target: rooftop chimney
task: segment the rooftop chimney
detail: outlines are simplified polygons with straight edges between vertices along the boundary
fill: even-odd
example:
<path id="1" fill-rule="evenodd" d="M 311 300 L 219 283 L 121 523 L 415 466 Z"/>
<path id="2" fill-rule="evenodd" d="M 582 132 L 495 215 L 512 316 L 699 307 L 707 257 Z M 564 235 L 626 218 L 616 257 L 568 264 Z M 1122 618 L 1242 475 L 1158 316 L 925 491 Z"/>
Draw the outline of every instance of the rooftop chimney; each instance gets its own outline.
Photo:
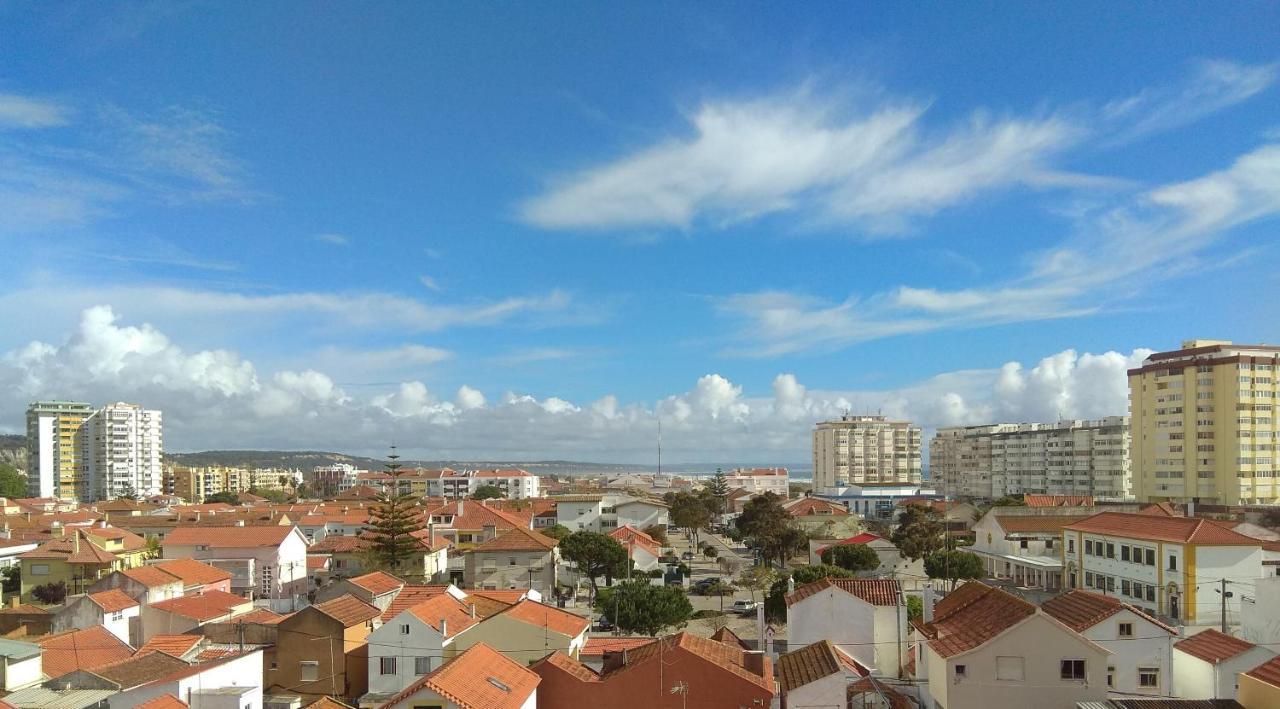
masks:
<path id="1" fill-rule="evenodd" d="M 459 499 L 457 505 L 457 515 L 460 516 L 464 514 L 464 504 L 463 500 Z"/>
<path id="2" fill-rule="evenodd" d="M 761 651 L 744 651 L 744 668 L 756 675 L 763 677 L 766 676 L 765 671 L 765 666 L 767 661 L 767 657 L 765 653 Z"/>
<path id="3" fill-rule="evenodd" d="M 603 654 L 602 661 L 602 674 L 613 671 L 625 666 L 627 663 L 627 650 L 620 651 L 607 651 Z"/>
<path id="4" fill-rule="evenodd" d="M 469 606 L 469 613 L 471 618 L 476 618 L 476 604 L 472 602 Z"/>
<path id="5" fill-rule="evenodd" d="M 442 618 L 439 622 L 440 633 L 442 637 L 448 637 L 447 628 L 447 620 Z"/>
<path id="6" fill-rule="evenodd" d="M 927 586 L 923 589 L 922 606 L 923 613 L 922 618 L 925 623 L 932 622 L 934 613 L 934 607 L 936 602 L 934 588 Z"/>

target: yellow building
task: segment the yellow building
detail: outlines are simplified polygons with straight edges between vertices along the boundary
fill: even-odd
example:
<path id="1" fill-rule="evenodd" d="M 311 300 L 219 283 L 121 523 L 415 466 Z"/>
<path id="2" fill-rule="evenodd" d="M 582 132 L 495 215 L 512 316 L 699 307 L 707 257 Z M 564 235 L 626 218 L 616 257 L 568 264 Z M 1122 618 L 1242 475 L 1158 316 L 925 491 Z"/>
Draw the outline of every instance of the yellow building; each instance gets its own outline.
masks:
<path id="1" fill-rule="evenodd" d="M 208 496 L 224 491 L 234 493 L 246 492 L 251 489 L 270 490 L 282 489 L 281 479 L 285 479 L 286 486 L 293 477 L 291 472 L 274 468 L 251 469 L 239 467 L 214 466 L 196 467 L 175 466 L 165 472 L 165 491 L 196 503 L 203 502 Z"/>
<path id="2" fill-rule="evenodd" d="M 1129 370 L 1131 441 L 1131 467 L 1136 498 L 1141 501 L 1199 501 L 1225 505 L 1280 503 L 1280 488 L 1276 485 L 1277 403 L 1276 375 L 1280 362 L 1280 346 L 1239 345 L 1217 340 L 1188 340 L 1178 350 L 1151 354 L 1139 368 Z"/>
<path id="3" fill-rule="evenodd" d="M 27 411 L 28 479 L 28 497 L 56 497 L 66 500 L 88 500 L 89 489 L 87 444 L 84 440 L 84 422 L 95 410 L 89 403 L 57 401 L 32 402 Z"/>
<path id="4" fill-rule="evenodd" d="M 19 555 L 21 567 L 21 601 L 33 602 L 32 589 L 38 586 L 61 583 L 65 584 L 67 595 L 85 593 L 86 588 L 113 571 L 134 568 L 143 564 L 146 552 L 146 542 L 142 537 L 127 531 L 111 527 L 73 528 L 58 527 L 53 530 L 54 537 L 33 550 Z"/>
<path id="5" fill-rule="evenodd" d="M 1249 671 L 1238 675 L 1237 700 L 1245 709 L 1269 709 L 1280 706 L 1280 657 L 1277 657 Z"/>

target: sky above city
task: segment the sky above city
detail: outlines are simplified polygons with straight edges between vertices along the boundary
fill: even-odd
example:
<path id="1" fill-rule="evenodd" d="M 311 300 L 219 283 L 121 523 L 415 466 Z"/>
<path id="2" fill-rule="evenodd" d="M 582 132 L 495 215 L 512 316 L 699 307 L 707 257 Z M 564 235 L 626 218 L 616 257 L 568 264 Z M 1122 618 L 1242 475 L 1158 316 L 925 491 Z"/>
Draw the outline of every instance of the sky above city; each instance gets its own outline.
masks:
<path id="1" fill-rule="evenodd" d="M 908 3 L 5 3 L 0 15 L 0 431 L 21 432 L 29 400 L 131 401 L 164 410 L 168 451 L 226 448 L 324 449 L 377 455 L 392 444 L 421 459 L 570 459 L 653 464 L 660 420 L 665 461 L 804 464 L 813 422 L 845 412 L 886 414 L 936 426 L 1126 414 L 1126 368 L 1189 337 L 1276 343 L 1280 193 L 1280 18 L 1269 4 L 955 3 L 926 8 Z"/>

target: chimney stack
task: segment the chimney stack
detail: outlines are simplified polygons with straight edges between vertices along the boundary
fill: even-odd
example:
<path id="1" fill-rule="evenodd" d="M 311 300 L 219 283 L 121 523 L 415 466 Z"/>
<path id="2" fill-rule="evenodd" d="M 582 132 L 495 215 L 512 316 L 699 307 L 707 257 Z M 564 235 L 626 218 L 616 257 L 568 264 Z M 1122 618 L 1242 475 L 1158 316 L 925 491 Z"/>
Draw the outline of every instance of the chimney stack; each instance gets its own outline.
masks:
<path id="1" fill-rule="evenodd" d="M 608 651 L 603 654 L 602 661 L 602 675 L 623 667 L 627 664 L 627 653 L 625 649 L 621 651 Z"/>
<path id="2" fill-rule="evenodd" d="M 440 632 L 442 637 L 448 637 L 447 628 L 447 620 L 442 618 L 439 622 Z"/>
<path id="3" fill-rule="evenodd" d="M 457 503 L 457 515 L 461 517 L 464 513 L 464 504 L 463 500 L 459 499 Z"/>
<path id="4" fill-rule="evenodd" d="M 930 586 L 926 586 L 923 591 L 922 604 L 922 608 L 923 612 L 922 617 L 923 621 L 927 623 L 933 620 L 935 602 L 936 602 L 934 589 Z"/>
<path id="5" fill-rule="evenodd" d="M 762 677 L 766 676 L 765 671 L 765 667 L 767 660 L 767 655 L 761 651 L 744 651 L 744 668 L 756 675 Z"/>

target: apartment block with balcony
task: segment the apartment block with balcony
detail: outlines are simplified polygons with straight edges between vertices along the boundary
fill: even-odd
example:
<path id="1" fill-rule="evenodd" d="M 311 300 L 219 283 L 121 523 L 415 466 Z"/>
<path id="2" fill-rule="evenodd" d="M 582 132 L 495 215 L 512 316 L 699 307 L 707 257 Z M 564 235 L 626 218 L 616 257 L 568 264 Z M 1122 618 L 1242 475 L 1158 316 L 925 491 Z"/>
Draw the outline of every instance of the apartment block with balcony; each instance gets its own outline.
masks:
<path id="1" fill-rule="evenodd" d="M 31 497 L 48 498 L 55 497 L 65 500 L 88 500 L 89 482 L 83 457 L 84 447 L 81 440 L 85 421 L 95 411 L 90 403 L 59 401 L 38 401 L 30 404 L 27 411 L 28 485 L 27 494 Z"/>
<path id="2" fill-rule="evenodd" d="M 102 407 L 87 418 L 84 425 L 86 430 L 82 438 L 82 455 L 87 464 L 85 470 L 89 478 L 88 492 L 91 500 L 109 500 L 126 495 L 149 496 L 161 493 L 164 485 L 162 430 L 162 413 L 157 410 L 148 410 L 139 405 L 119 402 Z"/>
<path id="3" fill-rule="evenodd" d="M 1227 505 L 1280 503 L 1276 446 L 1280 432 L 1280 401 L 1276 381 L 1280 368 L 1280 347 L 1265 345 L 1237 345 L 1222 340 L 1188 340 L 1177 350 L 1151 354 L 1140 367 L 1128 371 L 1132 441 L 1131 455 L 1135 496 L 1141 501 L 1199 501 Z"/>
<path id="4" fill-rule="evenodd" d="M 1067 420 L 1056 423 L 1008 423 L 938 429 L 930 445 L 930 472 L 935 484 L 952 496 L 994 499 L 1007 495 L 1034 494 L 1089 496 L 1104 500 L 1122 500 L 1131 496 L 1131 478 L 1128 451 L 1130 439 L 1128 420 L 1120 415 L 1096 420 Z"/>
<path id="5" fill-rule="evenodd" d="M 919 483 L 921 479 L 921 427 L 906 421 L 894 421 L 880 415 L 846 415 L 837 420 L 818 422 L 813 433 L 814 489 L 842 488 L 861 483 Z"/>

